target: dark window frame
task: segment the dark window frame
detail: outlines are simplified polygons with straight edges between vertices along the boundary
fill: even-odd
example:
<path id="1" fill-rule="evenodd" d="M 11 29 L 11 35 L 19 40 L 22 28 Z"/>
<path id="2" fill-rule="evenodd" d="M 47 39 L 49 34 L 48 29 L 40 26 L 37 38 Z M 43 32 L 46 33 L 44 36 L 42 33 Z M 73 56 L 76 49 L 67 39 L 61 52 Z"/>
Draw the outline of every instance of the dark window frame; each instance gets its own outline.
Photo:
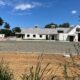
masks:
<path id="1" fill-rule="evenodd" d="M 56 32 L 60 33 L 64 33 L 64 31 L 63 30 L 59 30 Z"/>
<path id="2" fill-rule="evenodd" d="M 39 35 L 40 38 L 42 38 L 42 35 Z"/>
<path id="3" fill-rule="evenodd" d="M 30 37 L 29 33 L 28 35 L 27 33 L 27 37 Z"/>
<path id="4" fill-rule="evenodd" d="M 76 28 L 76 31 L 79 32 L 80 32 L 80 28 Z"/>
<path id="5" fill-rule="evenodd" d="M 34 37 L 36 37 L 35 33 L 33 36 Z"/>

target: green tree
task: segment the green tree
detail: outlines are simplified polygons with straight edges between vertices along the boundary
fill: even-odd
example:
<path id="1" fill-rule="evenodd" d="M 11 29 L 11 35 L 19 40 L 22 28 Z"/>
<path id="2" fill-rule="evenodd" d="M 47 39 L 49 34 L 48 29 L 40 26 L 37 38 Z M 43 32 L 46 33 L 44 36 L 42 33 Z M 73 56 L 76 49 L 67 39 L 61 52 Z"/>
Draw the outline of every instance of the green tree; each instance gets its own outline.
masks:
<path id="1" fill-rule="evenodd" d="M 39 28 L 40 27 L 36 25 L 35 28 Z"/>
<path id="2" fill-rule="evenodd" d="M 70 27 L 70 24 L 68 23 L 62 23 L 64 24 L 60 24 L 59 27 L 68 28 Z"/>
<path id="3" fill-rule="evenodd" d="M 58 27 L 58 25 L 54 23 L 50 23 L 50 24 L 45 25 L 45 28 L 54 28 Z"/>
<path id="4" fill-rule="evenodd" d="M 4 22 L 2 18 L 0 16 L 0 26 L 2 26 Z"/>
<path id="5" fill-rule="evenodd" d="M 16 27 L 11 30 L 15 33 L 17 32 L 20 33 L 21 32 L 21 28 L 20 27 Z"/>
<path id="6" fill-rule="evenodd" d="M 10 29 L 10 26 L 6 21 L 4 27 L 6 29 Z"/>
<path id="7" fill-rule="evenodd" d="M 5 34 L 5 37 L 15 36 L 15 33 L 10 30 L 6 29 L 1 29 L 0 32 L 0 34 Z"/>

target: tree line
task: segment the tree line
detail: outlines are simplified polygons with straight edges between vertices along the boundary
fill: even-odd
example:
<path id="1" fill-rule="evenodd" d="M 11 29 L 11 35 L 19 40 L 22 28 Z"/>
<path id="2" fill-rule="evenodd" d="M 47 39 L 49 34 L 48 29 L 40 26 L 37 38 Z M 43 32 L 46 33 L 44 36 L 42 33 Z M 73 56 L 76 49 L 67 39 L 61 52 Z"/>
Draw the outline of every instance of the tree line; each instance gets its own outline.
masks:
<path id="1" fill-rule="evenodd" d="M 9 23 L 5 22 L 0 16 L 0 26 L 2 26 L 4 27 L 0 29 L 0 34 L 5 34 L 5 37 L 14 36 L 16 35 L 14 34 L 18 32 L 19 34 L 21 32 L 21 28 L 19 27 L 15 27 L 12 29 L 10 29 L 11 25 L 10 27 Z"/>
<path id="2" fill-rule="evenodd" d="M 70 23 L 67 22 L 62 24 L 57 25 L 59 24 L 52 23 L 45 25 L 44 29 L 45 28 L 59 28 L 57 27 L 62 28 L 69 28 L 70 27 Z"/>

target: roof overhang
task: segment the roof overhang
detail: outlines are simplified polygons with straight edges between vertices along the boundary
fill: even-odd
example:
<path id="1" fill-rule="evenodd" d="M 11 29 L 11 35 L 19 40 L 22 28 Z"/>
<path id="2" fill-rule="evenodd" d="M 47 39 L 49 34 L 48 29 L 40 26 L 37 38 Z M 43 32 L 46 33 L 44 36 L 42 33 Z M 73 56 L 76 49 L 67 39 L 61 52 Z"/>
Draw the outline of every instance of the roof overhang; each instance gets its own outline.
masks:
<path id="1" fill-rule="evenodd" d="M 67 36 L 75 36 L 75 34 L 70 34 Z"/>

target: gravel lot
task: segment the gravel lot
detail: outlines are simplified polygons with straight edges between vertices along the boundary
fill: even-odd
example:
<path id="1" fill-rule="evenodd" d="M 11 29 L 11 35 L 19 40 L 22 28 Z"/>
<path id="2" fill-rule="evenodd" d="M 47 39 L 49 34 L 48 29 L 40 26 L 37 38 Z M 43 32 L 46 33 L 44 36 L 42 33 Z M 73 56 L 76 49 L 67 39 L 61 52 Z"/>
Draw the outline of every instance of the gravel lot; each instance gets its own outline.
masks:
<path id="1" fill-rule="evenodd" d="M 69 53 L 69 49 L 70 51 L 70 52 L 74 54 L 75 52 L 76 54 L 76 51 L 73 45 L 78 43 L 72 42 L 61 42 L 47 41 L 0 41 L 0 51 L 15 51 L 28 52 L 38 52 L 42 53 L 40 52 L 49 53 Z"/>

